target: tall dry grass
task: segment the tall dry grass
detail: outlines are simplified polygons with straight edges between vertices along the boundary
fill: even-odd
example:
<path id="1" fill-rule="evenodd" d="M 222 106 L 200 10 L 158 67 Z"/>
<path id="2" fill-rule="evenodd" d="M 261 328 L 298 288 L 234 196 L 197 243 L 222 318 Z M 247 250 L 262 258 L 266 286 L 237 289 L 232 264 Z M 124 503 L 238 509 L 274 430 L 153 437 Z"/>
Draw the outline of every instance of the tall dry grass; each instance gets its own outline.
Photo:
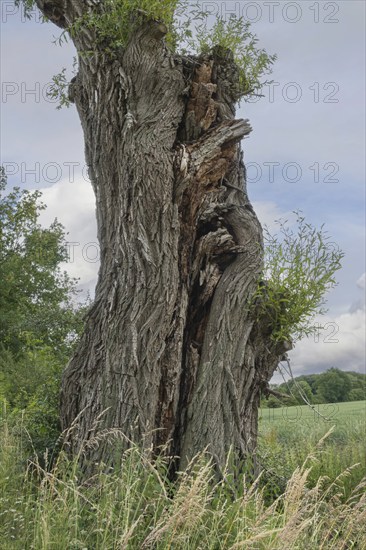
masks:
<path id="1" fill-rule="evenodd" d="M 15 434 L 4 416 L 0 428 L 0 549 L 5 550 L 49 550 L 93 550 L 126 549 L 130 550 L 197 549 L 287 549 L 366 549 L 366 479 L 354 487 L 348 499 L 344 500 L 342 490 L 342 478 L 349 476 L 352 469 L 345 470 L 333 483 L 321 476 L 315 485 L 309 486 L 309 479 L 318 449 L 299 467 L 294 470 L 283 493 L 271 503 L 265 498 L 266 487 L 259 479 L 249 482 L 244 474 L 234 481 L 227 466 L 221 481 L 217 481 L 214 469 L 207 455 L 203 453 L 195 459 L 173 485 L 168 478 L 168 462 L 162 459 L 153 463 L 144 453 L 134 446 L 124 453 L 118 468 L 108 468 L 103 464 L 96 465 L 97 471 L 92 477 L 86 480 L 81 477 L 77 464 L 61 452 L 50 472 L 37 461 L 30 463 L 21 435 Z"/>

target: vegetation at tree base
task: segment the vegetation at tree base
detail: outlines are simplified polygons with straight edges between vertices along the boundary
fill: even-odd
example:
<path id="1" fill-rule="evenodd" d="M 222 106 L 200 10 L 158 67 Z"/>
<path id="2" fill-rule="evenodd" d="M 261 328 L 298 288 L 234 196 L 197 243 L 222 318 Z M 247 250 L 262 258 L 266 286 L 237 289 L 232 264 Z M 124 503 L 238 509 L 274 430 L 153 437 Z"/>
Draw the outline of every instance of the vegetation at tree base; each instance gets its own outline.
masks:
<path id="1" fill-rule="evenodd" d="M 276 396 L 271 395 L 267 398 L 262 400 L 261 407 L 279 408 L 283 406 L 300 405 L 304 405 L 304 395 L 309 404 L 336 403 L 354 401 L 361 401 L 366 399 L 366 374 L 349 371 L 343 371 L 333 367 L 322 373 L 318 374 L 302 375 L 281 384 L 271 384 L 271 389 L 276 391 Z M 277 394 L 283 394 L 282 398 Z"/>
<path id="2" fill-rule="evenodd" d="M 61 268 L 61 264 L 68 260 L 64 229 L 56 219 L 49 228 L 43 228 L 39 223 L 40 212 L 46 207 L 40 202 L 41 192 L 31 192 L 17 188 L 6 190 L 7 181 L 2 168 L 0 174 L 0 399 L 6 400 L 13 413 L 23 411 L 35 448 L 40 452 L 53 447 L 60 433 L 59 416 L 59 393 L 61 373 L 69 358 L 83 324 L 82 317 L 86 307 L 76 303 L 76 280 L 72 279 Z"/>
<path id="3" fill-rule="evenodd" d="M 217 481 L 214 469 L 206 456 L 200 454 L 185 472 L 181 473 L 175 483 L 169 481 L 167 460 L 162 459 L 152 462 L 134 446 L 125 454 L 119 466 L 111 470 L 100 464 L 94 477 L 81 483 L 77 461 L 71 462 L 62 451 L 52 470 L 46 470 L 37 460 L 26 467 L 28 457 L 25 452 L 27 436 L 20 423 L 15 434 L 8 422 L 5 409 L 0 413 L 0 537 L 2 550 L 46 549 L 71 550 L 153 549 L 166 550 L 173 547 L 179 550 L 203 548 L 229 550 L 243 548 L 255 550 L 275 550 L 282 547 L 287 550 L 338 549 L 360 550 L 366 547 L 366 489 L 364 444 L 365 414 L 348 417 L 343 404 L 331 424 L 323 421 L 304 422 L 303 417 L 294 422 L 284 419 L 273 422 L 260 421 L 261 432 L 259 454 L 264 469 L 260 478 L 251 483 L 244 470 L 235 477 L 228 467 L 221 480 Z M 333 423 L 337 426 L 333 431 L 328 429 Z"/>

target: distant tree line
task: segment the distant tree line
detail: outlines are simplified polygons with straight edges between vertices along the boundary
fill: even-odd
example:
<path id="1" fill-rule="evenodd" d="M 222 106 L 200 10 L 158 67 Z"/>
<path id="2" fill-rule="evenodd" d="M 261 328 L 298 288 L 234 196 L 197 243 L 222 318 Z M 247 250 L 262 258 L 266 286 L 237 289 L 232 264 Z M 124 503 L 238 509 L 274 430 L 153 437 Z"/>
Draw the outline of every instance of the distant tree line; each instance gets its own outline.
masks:
<path id="1" fill-rule="evenodd" d="M 343 371 L 333 367 L 322 373 L 318 374 L 303 375 L 278 385 L 274 384 L 270 385 L 270 391 L 274 391 L 267 398 L 263 398 L 261 404 L 262 407 L 274 408 L 283 406 L 302 405 L 308 402 L 312 404 L 333 403 L 366 400 L 366 374 L 349 371 Z"/>

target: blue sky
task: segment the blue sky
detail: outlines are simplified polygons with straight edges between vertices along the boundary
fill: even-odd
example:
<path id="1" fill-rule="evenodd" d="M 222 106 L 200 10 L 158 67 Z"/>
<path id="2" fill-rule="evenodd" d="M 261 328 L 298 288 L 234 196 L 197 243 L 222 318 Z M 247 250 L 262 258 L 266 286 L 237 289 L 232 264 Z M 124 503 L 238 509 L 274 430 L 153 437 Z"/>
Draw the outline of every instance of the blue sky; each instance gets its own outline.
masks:
<path id="1" fill-rule="evenodd" d="M 329 312 L 323 322 L 328 323 L 328 330 L 317 340 L 299 342 L 291 355 L 294 373 L 318 372 L 332 366 L 362 371 L 365 364 L 365 161 L 365 2 L 348 0 L 336 2 L 202 2 L 209 11 L 227 17 L 230 12 L 245 16 L 253 22 L 253 29 L 260 39 L 259 45 L 278 55 L 273 74 L 274 84 L 263 91 L 267 95 L 258 102 L 243 103 L 238 110 L 238 117 L 250 119 L 254 132 L 243 143 L 249 178 L 248 186 L 250 197 L 262 222 L 272 227 L 275 219 L 289 216 L 293 210 L 301 209 L 308 220 L 319 227 L 322 223 L 346 254 L 339 277 L 339 286 L 329 294 Z M 84 173 L 83 137 L 75 107 L 60 111 L 46 98 L 45 91 L 54 74 L 67 66 L 70 77 L 74 50 L 70 44 L 59 47 L 51 43 L 60 33 L 56 27 L 36 21 L 25 22 L 10 0 L 1 0 L 1 72 L 2 86 L 1 109 L 1 160 L 7 168 L 10 183 L 44 190 L 44 200 L 49 206 L 42 219 L 47 223 L 57 216 L 69 232 L 69 241 L 81 244 L 73 246 L 73 260 L 67 267 L 72 274 L 81 277 L 82 288 L 94 288 L 97 266 L 91 248 L 85 246 L 96 241 L 94 201 L 90 185 Z M 75 163 L 72 182 L 70 163 Z M 274 179 L 269 178 L 272 166 Z"/>

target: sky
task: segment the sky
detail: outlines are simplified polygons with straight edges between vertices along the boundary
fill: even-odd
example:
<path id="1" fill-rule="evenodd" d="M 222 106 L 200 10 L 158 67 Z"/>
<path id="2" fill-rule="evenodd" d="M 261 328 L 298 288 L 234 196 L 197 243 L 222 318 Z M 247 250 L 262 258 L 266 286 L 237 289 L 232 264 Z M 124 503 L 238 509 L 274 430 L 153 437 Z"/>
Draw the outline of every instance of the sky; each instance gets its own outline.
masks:
<path id="1" fill-rule="evenodd" d="M 263 89 L 265 97 L 240 104 L 237 118 L 249 118 L 253 132 L 242 144 L 248 171 L 248 193 L 261 222 L 274 231 L 276 219 L 293 219 L 292 211 L 301 210 L 308 221 L 318 227 L 324 224 L 332 239 L 345 253 L 342 270 L 337 274 L 339 285 L 328 294 L 328 314 L 316 320 L 326 328 L 308 339 L 298 342 L 290 354 L 291 366 L 295 375 L 324 371 L 330 367 L 365 372 L 365 8 L 364 0 L 326 1 L 295 1 L 252 1 L 201 2 L 202 7 L 214 15 L 226 18 L 233 14 L 244 17 L 252 23 L 252 30 L 259 38 L 258 46 L 278 55 L 271 78 L 274 82 Z M 80 289 L 94 291 L 98 267 L 94 197 L 85 166 L 83 136 L 75 107 L 59 110 L 47 94 L 52 77 L 66 67 L 68 76 L 72 77 L 74 49 L 71 43 L 60 46 L 53 43 L 60 35 L 60 29 L 50 24 L 43 24 L 37 14 L 29 23 L 11 0 L 1 0 L 1 131 L 0 154 L 10 185 L 42 190 L 47 209 L 42 215 L 42 224 L 50 224 L 56 216 L 68 232 L 70 260 L 65 267 L 72 275 L 80 278 Z"/>

